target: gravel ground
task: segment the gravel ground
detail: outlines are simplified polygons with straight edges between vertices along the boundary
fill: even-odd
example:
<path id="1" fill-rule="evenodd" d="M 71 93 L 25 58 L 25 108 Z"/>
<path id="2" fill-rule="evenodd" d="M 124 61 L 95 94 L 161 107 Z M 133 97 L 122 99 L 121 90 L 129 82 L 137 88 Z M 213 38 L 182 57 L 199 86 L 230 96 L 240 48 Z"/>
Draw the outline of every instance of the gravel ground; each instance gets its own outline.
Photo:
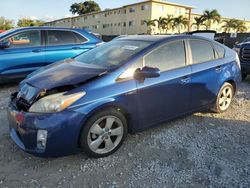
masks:
<path id="1" fill-rule="evenodd" d="M 16 85 L 0 86 L 0 167 L 0 187 L 115 187 L 240 187 L 250 187 L 250 77 L 248 80 L 240 84 L 239 91 L 229 111 L 223 114 L 203 113 L 198 113 L 169 122 L 152 129 L 137 134 L 129 135 L 124 144 L 115 154 L 106 158 L 98 159 L 89 159 L 83 154 L 54 159 L 43 159 L 35 157 L 20 151 L 10 139 L 8 132 L 8 125 L 5 108 L 7 104 L 10 91 L 15 90 Z"/>

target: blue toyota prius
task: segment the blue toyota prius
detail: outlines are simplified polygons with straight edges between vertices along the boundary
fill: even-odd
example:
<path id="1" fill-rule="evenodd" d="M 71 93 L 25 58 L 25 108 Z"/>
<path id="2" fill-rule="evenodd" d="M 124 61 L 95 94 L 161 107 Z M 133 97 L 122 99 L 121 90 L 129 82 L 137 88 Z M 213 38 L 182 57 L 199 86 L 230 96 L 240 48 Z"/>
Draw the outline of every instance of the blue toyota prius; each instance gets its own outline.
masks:
<path id="1" fill-rule="evenodd" d="M 71 58 L 84 52 L 95 47 L 102 42 L 102 41 L 93 35 L 89 33 L 84 30 L 78 29 L 63 28 L 43 27 L 29 27 L 27 28 L 21 28 L 10 30 L 0 34 L 0 83 L 4 83 L 18 79 L 23 78 L 28 74 L 37 69 L 41 67 L 57 61 L 62 60 L 66 58 Z"/>
<path id="2" fill-rule="evenodd" d="M 24 151 L 43 157 L 53 157 L 71 154 L 81 150 L 92 157 L 103 157 L 114 153 L 122 144 L 128 133 L 140 131 L 176 117 L 206 109 L 211 109 L 220 114 L 228 109 L 235 94 L 241 78 L 240 64 L 237 54 L 232 50 L 214 41 L 195 36 L 180 35 L 178 36 L 128 36 L 117 39 L 91 50 L 72 59 L 67 59 L 49 66 L 28 76 L 25 80 L 21 82 L 19 91 L 12 94 L 8 112 L 11 138 Z"/>

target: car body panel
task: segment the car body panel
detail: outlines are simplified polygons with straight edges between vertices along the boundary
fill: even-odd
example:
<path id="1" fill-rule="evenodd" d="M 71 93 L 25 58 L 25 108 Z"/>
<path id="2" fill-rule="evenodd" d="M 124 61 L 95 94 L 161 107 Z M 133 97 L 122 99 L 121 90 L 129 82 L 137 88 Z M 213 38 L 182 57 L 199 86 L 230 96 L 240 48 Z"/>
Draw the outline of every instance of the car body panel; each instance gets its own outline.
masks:
<path id="1" fill-rule="evenodd" d="M 28 28 L 24 28 L 16 29 L 5 32 L 0 35 L 0 40 L 7 38 L 16 34 L 21 33 L 25 31 L 32 31 L 36 30 L 41 31 L 41 46 L 33 47 L 12 48 L 0 49 L 0 82 L 10 79 L 22 78 L 26 76 L 30 73 L 42 67 L 55 62 L 61 60 L 68 58 L 72 58 L 93 48 L 98 44 L 102 42 L 101 40 L 97 38 L 93 35 L 83 30 L 77 29 L 63 28 L 41 27 L 30 27 Z M 64 31 L 68 31 L 76 33 L 86 38 L 87 39 L 84 43 L 52 46 L 48 46 L 45 39 L 46 37 L 46 31 L 49 30 Z"/>
<path id="2" fill-rule="evenodd" d="M 137 132 L 153 126 L 161 122 L 172 119 L 185 114 L 196 112 L 202 108 L 207 108 L 214 104 L 217 95 L 222 85 L 227 81 L 234 84 L 236 90 L 241 78 L 240 73 L 240 67 L 237 62 L 237 56 L 235 52 L 225 47 L 226 52 L 224 58 L 204 63 L 193 65 L 188 60 L 185 67 L 178 68 L 170 71 L 161 72 L 160 77 L 154 78 L 147 78 L 142 81 L 137 80 L 133 78 L 121 80 L 119 78 L 122 73 L 129 67 L 151 51 L 161 45 L 174 40 L 194 38 L 203 39 L 199 37 L 179 35 L 181 36 L 166 37 L 162 36 L 158 37 L 141 36 L 125 37 L 114 40 L 147 40 L 152 41 L 152 44 L 136 54 L 116 69 L 101 71 L 92 67 L 92 72 L 88 66 L 82 69 L 74 67 L 70 67 L 67 63 L 78 63 L 71 60 L 62 61 L 57 64 L 49 66 L 42 71 L 38 71 L 29 77 L 20 84 L 21 89 L 18 95 L 22 96 L 22 88 L 31 87 L 23 92 L 25 98 L 36 88 L 40 91 L 46 88 L 52 90 L 60 86 L 77 85 L 68 90 L 68 94 L 84 91 L 86 95 L 75 102 L 62 112 L 49 114 L 37 113 L 33 113 L 22 111 L 25 120 L 20 125 L 30 130 L 31 138 L 26 142 L 22 136 L 15 137 L 20 130 L 14 126 L 18 120 L 17 115 L 12 115 L 20 113 L 20 110 L 13 110 L 16 104 L 15 100 L 19 100 L 16 93 L 9 107 L 9 117 L 11 122 L 11 132 L 12 137 L 18 145 L 26 151 L 36 155 L 45 157 L 66 155 L 70 153 L 74 153 L 79 147 L 79 140 L 80 132 L 89 118 L 97 112 L 111 107 L 122 112 L 126 117 L 129 127 L 129 132 Z M 38 152 L 36 147 L 30 147 L 30 142 L 35 142 L 33 137 L 38 129 L 43 129 L 48 130 L 50 135 L 46 151 Z M 60 74 L 68 75 L 62 71 L 71 72 L 68 76 L 58 79 Z M 69 138 L 61 142 L 63 135 Z M 52 75 L 53 69 L 56 76 Z M 61 143 L 65 144 L 62 149 Z M 220 70 L 215 69 L 220 66 Z M 93 77 L 88 77 L 91 73 Z M 71 73 L 75 72 L 75 76 Z M 51 75 L 51 79 L 47 79 Z M 24 146 L 20 145 L 20 141 Z"/>

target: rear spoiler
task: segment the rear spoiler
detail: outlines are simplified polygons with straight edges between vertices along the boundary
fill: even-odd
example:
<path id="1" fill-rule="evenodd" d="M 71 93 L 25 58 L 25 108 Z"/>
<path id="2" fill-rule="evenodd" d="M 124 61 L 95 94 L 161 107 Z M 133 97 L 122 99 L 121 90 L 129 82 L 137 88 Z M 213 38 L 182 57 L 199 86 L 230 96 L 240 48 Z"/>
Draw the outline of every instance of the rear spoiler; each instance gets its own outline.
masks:
<path id="1" fill-rule="evenodd" d="M 187 32 L 183 34 L 190 35 L 199 36 L 214 40 L 215 39 L 216 31 L 212 30 L 201 30 L 203 31 L 199 31 Z"/>

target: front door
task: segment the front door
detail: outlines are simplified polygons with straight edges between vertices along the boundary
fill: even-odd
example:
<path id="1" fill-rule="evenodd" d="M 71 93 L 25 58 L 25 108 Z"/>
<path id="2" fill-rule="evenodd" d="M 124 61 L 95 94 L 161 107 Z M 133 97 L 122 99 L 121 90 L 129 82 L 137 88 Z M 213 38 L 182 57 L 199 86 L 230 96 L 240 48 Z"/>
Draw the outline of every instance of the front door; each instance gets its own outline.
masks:
<path id="1" fill-rule="evenodd" d="M 13 35 L 3 40 L 6 41 L 10 41 L 10 48 L 0 49 L 0 74 L 1 78 L 18 78 L 23 77 L 37 69 L 45 65 L 45 60 L 44 47 L 42 43 L 42 35 L 40 30 L 31 30 L 25 31 Z"/>
<path id="2" fill-rule="evenodd" d="M 142 82 L 137 81 L 137 90 L 138 114 L 141 120 L 140 124 L 142 128 L 150 126 L 158 122 L 166 120 L 180 115 L 187 112 L 189 103 L 190 91 L 190 79 L 191 69 L 186 63 L 186 57 L 185 44 L 183 40 L 179 40 L 177 41 L 168 43 L 157 48 L 148 54 L 144 58 L 144 66 L 155 67 L 159 68 L 161 71 L 160 77 L 156 78 L 147 78 Z"/>

